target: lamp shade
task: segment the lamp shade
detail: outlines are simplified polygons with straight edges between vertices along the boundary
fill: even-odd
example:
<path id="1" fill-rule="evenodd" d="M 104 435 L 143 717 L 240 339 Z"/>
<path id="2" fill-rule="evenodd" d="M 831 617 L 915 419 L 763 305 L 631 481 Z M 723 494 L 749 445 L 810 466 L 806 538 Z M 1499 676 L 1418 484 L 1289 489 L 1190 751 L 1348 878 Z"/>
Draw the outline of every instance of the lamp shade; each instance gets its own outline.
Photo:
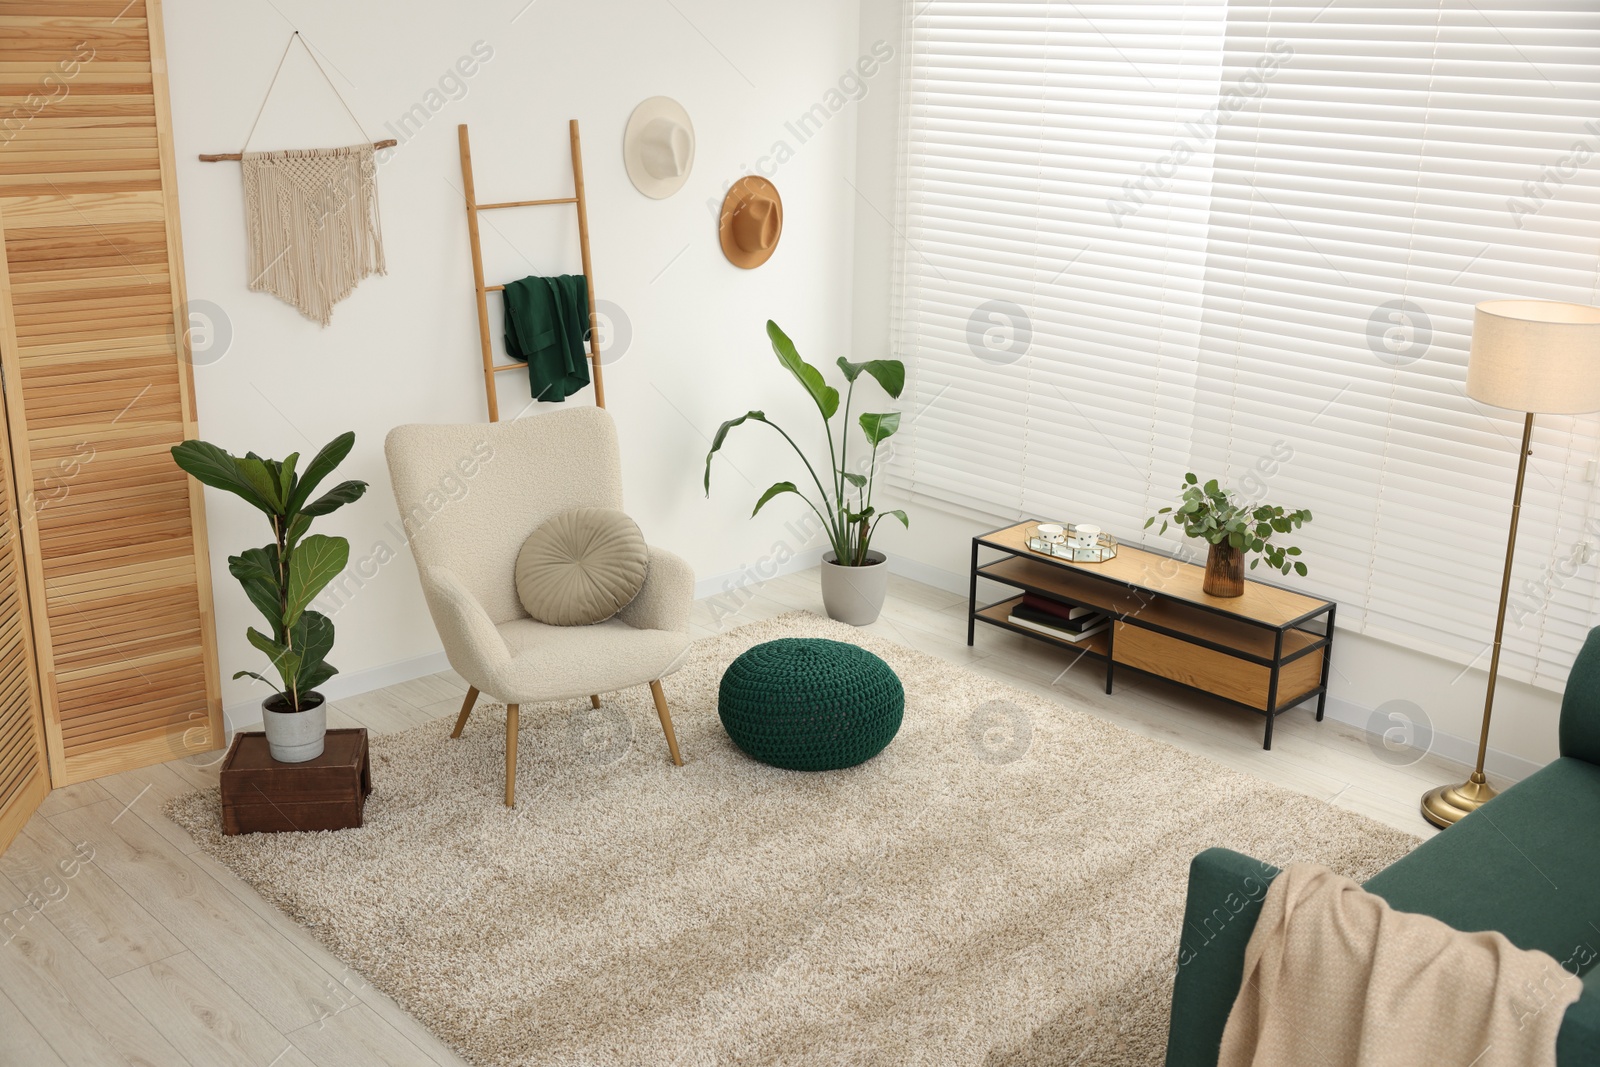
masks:
<path id="1" fill-rule="evenodd" d="M 1600 307 L 1565 302 L 1528 300 L 1494 300 L 1476 304 L 1470 348 L 1466 387 L 1468 395 L 1481 402 L 1521 412 L 1567 414 L 1600 411 Z"/>

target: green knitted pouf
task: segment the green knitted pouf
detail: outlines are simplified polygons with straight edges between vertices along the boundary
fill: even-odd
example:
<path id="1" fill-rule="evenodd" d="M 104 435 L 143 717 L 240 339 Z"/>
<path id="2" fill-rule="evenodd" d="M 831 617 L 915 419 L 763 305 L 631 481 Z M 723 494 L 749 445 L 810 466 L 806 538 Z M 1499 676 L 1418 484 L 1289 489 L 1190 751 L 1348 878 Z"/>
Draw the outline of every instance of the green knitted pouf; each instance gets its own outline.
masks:
<path id="1" fill-rule="evenodd" d="M 833 770 L 857 765 L 880 753 L 895 736 L 903 721 L 904 691 L 900 680 L 882 659 L 854 645 L 824 639 L 784 638 L 755 646 L 736 658 L 721 678 L 718 710 L 726 731 L 738 747 L 753 758 L 777 767 L 795 770 Z"/>

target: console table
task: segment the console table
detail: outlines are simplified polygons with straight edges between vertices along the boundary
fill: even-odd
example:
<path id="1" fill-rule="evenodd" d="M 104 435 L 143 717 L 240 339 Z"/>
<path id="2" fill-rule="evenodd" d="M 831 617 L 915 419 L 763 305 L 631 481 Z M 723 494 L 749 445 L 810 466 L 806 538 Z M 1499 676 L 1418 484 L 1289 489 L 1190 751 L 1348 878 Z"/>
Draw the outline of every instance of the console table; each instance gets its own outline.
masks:
<path id="1" fill-rule="evenodd" d="M 1119 546 L 1117 557 L 1100 563 L 1078 563 L 1032 551 L 1027 544 L 1028 533 L 1040 520 L 1030 520 L 973 537 L 967 644 L 972 646 L 979 621 L 1106 663 L 1105 691 L 1112 694 L 1115 669 L 1126 668 L 1153 675 L 1254 711 L 1266 719 L 1263 748 L 1270 749 L 1276 716 L 1315 697 L 1317 721 L 1324 717 L 1337 604 L 1264 582 L 1247 580 L 1242 597 L 1214 597 L 1202 591 L 1204 568 L 1168 555 L 1126 545 Z M 979 578 L 1067 605 L 1088 607 L 1110 616 L 1110 628 L 1074 643 L 1007 621 L 1020 594 L 981 606 L 978 601 Z M 979 561 L 984 549 L 1000 553 L 986 562 Z"/>

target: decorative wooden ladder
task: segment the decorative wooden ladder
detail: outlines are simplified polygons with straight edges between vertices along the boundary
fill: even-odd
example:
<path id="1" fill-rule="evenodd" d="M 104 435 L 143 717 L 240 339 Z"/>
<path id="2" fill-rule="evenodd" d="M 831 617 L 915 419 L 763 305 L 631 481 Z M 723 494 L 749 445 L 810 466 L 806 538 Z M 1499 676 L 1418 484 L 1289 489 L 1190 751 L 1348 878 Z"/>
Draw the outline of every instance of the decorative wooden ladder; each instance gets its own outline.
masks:
<path id="1" fill-rule="evenodd" d="M 572 119 L 569 124 L 574 196 L 479 204 L 476 198 L 467 124 L 458 125 L 459 146 L 472 259 L 484 378 L 490 422 L 499 422 L 499 408 L 495 375 L 505 371 L 526 370 L 526 363 L 518 362 L 497 365 L 493 362 L 491 326 L 487 298 L 487 293 L 506 289 L 504 285 L 485 285 L 478 216 L 479 211 L 548 205 L 571 204 L 576 206 L 582 267 L 586 283 L 589 311 L 588 335 L 592 382 L 597 406 L 605 407 L 597 314 L 595 301 L 578 120 Z"/>

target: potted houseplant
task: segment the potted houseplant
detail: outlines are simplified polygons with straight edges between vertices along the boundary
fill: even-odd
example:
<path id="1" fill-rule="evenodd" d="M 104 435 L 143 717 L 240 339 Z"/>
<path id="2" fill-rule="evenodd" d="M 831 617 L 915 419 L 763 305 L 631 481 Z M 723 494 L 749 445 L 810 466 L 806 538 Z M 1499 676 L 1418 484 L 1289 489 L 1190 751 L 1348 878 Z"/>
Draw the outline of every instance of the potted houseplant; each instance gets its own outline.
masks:
<path id="1" fill-rule="evenodd" d="M 1165 533 L 1170 522 L 1181 525 L 1186 535 L 1210 543 L 1202 591 L 1218 597 L 1237 597 L 1244 593 L 1243 557 L 1253 553 L 1249 566 L 1253 569 L 1264 557 L 1269 565 L 1287 575 L 1292 570 L 1303 577 L 1309 572 L 1305 563 L 1293 558 L 1302 555 L 1298 547 L 1279 545 L 1273 538 L 1302 526 L 1313 519 L 1310 510 L 1289 511 L 1281 506 L 1236 501 L 1214 478 L 1201 485 L 1196 473 L 1186 473 L 1180 504 L 1163 508 L 1145 522 L 1146 529 L 1164 515 L 1159 533 Z"/>
<path id="2" fill-rule="evenodd" d="M 312 500 L 317 487 L 351 451 L 355 434 L 348 432 L 334 439 L 297 475 L 298 452 L 281 461 L 265 459 L 252 452 L 240 458 L 204 441 L 188 440 L 170 450 L 177 465 L 205 485 L 236 494 L 269 516 L 274 541 L 229 558 L 229 570 L 268 622 L 268 633 L 249 627 L 246 639 L 269 658 L 277 679 L 244 669 L 232 677 L 251 677 L 279 689 L 263 701 L 263 724 L 272 757 L 281 762 L 304 762 L 322 754 L 326 724 L 326 701 L 315 689 L 338 672 L 325 660 L 334 642 L 334 625 L 326 615 L 310 609 L 311 602 L 347 564 L 350 544 L 342 537 L 307 533 L 312 521 L 362 497 L 368 486 L 364 481 L 344 481 Z"/>
<path id="3" fill-rule="evenodd" d="M 719 426 L 706 459 L 704 486 L 709 497 L 712 460 L 732 428 L 749 421 L 766 424 L 779 433 L 801 459 L 818 496 L 814 499 L 792 481 L 779 481 L 767 489 L 755 504 L 752 517 L 775 497 L 791 493 L 803 499 L 821 521 L 831 547 L 822 562 L 821 584 L 825 608 L 831 618 L 862 627 L 877 619 L 888 586 L 885 554 L 869 547 L 879 522 L 890 515 L 908 527 L 910 522 L 904 510 L 877 510 L 873 503 L 874 478 L 879 446 L 899 429 L 900 412 L 861 413 L 857 422 L 871 449 L 863 462 L 850 460 L 850 411 L 856 382 L 865 371 L 893 398 L 898 398 L 905 384 L 904 364 L 896 360 L 874 360 L 858 363 L 841 358 L 836 361 L 848 384 L 843 400 L 843 423 L 836 437 L 831 421 L 840 408 L 840 391 L 826 384 L 820 372 L 800 358 L 793 343 L 771 319 L 765 326 L 777 359 L 804 388 L 821 416 L 828 444 L 827 482 L 787 432 L 756 409 Z"/>

